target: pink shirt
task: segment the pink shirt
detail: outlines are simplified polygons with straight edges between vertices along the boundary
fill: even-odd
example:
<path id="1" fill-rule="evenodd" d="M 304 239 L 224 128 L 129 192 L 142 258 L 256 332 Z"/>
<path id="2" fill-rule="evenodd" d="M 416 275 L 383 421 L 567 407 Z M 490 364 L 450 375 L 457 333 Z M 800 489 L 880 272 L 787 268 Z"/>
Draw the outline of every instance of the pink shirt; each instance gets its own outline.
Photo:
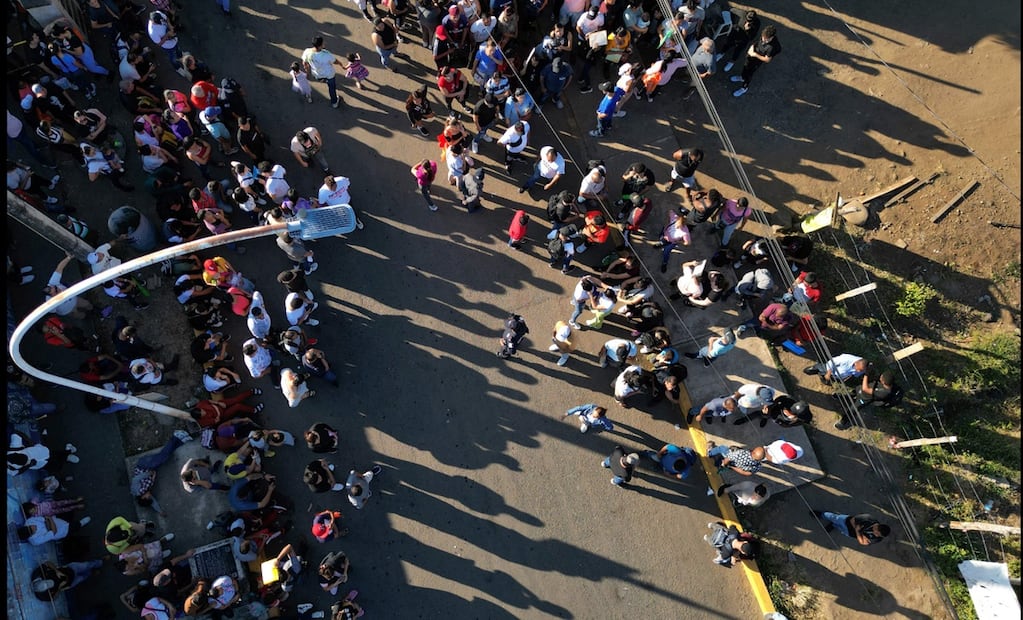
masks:
<path id="1" fill-rule="evenodd" d="M 426 165 L 422 166 L 417 166 L 414 173 L 417 183 L 420 187 L 427 186 L 431 184 L 435 178 L 438 165 L 435 161 L 428 161 Z"/>

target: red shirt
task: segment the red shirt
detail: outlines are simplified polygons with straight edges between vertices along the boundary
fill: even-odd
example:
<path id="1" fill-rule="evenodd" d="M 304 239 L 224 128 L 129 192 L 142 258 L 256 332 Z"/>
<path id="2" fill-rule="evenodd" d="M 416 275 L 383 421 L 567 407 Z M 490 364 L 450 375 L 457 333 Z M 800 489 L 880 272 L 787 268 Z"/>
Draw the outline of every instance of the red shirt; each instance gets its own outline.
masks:
<path id="1" fill-rule="evenodd" d="M 515 212 L 511 221 L 508 231 L 510 239 L 514 241 L 519 241 L 525 238 L 527 231 L 528 219 L 525 219 L 525 224 L 520 221 L 527 214 L 523 209 Z"/>
<path id="2" fill-rule="evenodd" d="M 606 224 L 599 227 L 592 223 L 594 217 L 602 214 L 597 209 L 586 213 L 585 217 L 586 225 L 583 230 L 583 233 L 590 242 L 600 244 L 605 242 L 608 238 L 610 234 L 610 229 Z"/>
<path id="3" fill-rule="evenodd" d="M 194 94 L 190 96 L 190 100 L 197 112 L 217 104 L 219 91 L 217 87 L 211 83 L 206 81 L 198 81 L 193 86 L 198 86 L 202 88 L 204 92 L 203 97 L 196 97 Z"/>

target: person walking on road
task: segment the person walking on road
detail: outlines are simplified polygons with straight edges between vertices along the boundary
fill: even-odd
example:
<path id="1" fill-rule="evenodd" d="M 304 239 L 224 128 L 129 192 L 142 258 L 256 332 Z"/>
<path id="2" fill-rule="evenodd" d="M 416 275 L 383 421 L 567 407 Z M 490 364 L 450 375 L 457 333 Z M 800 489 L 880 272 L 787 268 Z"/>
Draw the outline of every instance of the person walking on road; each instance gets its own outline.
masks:
<path id="1" fill-rule="evenodd" d="M 766 26 L 761 34 L 760 38 L 753 43 L 748 49 L 745 63 L 740 76 L 733 76 L 729 79 L 733 82 L 740 82 L 742 86 L 733 92 L 734 97 L 741 97 L 748 91 L 752 77 L 761 66 L 770 62 L 781 52 L 782 48 L 776 37 L 776 28 L 772 26 Z"/>
<path id="2" fill-rule="evenodd" d="M 290 148 L 295 158 L 303 168 L 308 168 L 314 161 L 326 175 L 331 175 L 330 167 L 323 152 L 323 141 L 319 131 L 315 127 L 309 126 L 295 134 L 290 143 Z"/>
<path id="3" fill-rule="evenodd" d="M 399 35 L 397 29 L 390 20 L 381 17 L 377 17 L 373 20 L 374 28 L 372 35 L 372 41 L 380 58 L 383 67 L 389 69 L 393 72 L 397 72 L 397 68 L 389 64 L 389 61 L 392 56 L 408 61 L 412 59 L 406 54 L 398 51 L 398 45 L 402 40 Z"/>
<path id="4" fill-rule="evenodd" d="M 323 47 L 323 36 L 317 36 L 312 39 L 312 47 L 305 49 L 301 56 L 304 72 L 319 81 L 327 84 L 332 108 L 338 108 L 343 101 L 337 90 L 335 65 L 343 67 L 342 63 L 330 52 Z M 307 96 L 307 101 L 311 102 L 311 98 Z"/>
<path id="5" fill-rule="evenodd" d="M 604 459 L 601 463 L 602 467 L 611 469 L 614 475 L 610 482 L 615 486 L 622 487 L 631 481 L 635 466 L 639 461 L 639 455 L 636 453 L 626 453 L 625 449 L 620 445 L 615 447 L 610 456 Z"/>
<path id="6" fill-rule="evenodd" d="M 410 169 L 411 174 L 416 180 L 417 186 L 420 192 L 426 201 L 428 208 L 432 211 L 437 211 L 438 208 L 434 202 L 431 193 L 432 185 L 435 179 L 438 168 L 438 163 L 429 159 L 424 159 Z"/>
<path id="7" fill-rule="evenodd" d="M 354 469 L 350 471 L 346 484 L 348 498 L 351 504 L 357 509 L 361 510 L 364 506 L 368 498 L 373 495 L 368 486 L 372 480 L 382 472 L 382 468 L 378 465 L 374 465 L 371 470 L 361 473 L 357 473 Z"/>

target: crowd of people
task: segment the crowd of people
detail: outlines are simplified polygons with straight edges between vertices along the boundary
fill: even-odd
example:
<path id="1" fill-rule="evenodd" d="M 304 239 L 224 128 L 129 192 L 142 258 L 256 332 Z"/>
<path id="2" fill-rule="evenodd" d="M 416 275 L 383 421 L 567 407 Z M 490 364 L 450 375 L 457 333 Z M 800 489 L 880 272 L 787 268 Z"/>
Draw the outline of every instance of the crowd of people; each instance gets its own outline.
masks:
<path id="1" fill-rule="evenodd" d="M 731 238 L 753 215 L 747 198 L 702 188 L 695 175 L 705 155 L 699 148 L 679 149 L 669 162 L 632 163 L 612 182 L 604 161 L 587 161 L 578 190 L 565 189 L 569 154 L 535 141 L 533 127 L 549 102 L 561 110 L 574 82 L 581 93 L 601 90 L 592 138 L 608 137 L 630 99 L 654 100 L 691 58 L 696 79 L 711 79 L 725 58 L 724 74 L 743 59 L 736 98 L 748 92 L 754 73 L 782 51 L 773 26 L 762 27 L 755 11 L 744 11 L 728 34 L 715 38 L 722 3 L 692 0 L 664 4 L 643 0 L 492 1 L 390 0 L 381 5 L 357 0 L 371 42 L 381 67 L 398 73 L 415 14 L 422 40 L 437 65 L 436 90 L 449 112 L 437 137 L 450 183 L 469 212 L 480 209 L 485 169 L 472 157 L 494 142 L 506 174 L 527 163 L 518 192 L 546 196 L 546 247 L 552 267 L 571 274 L 575 257 L 595 246 L 608 254 L 598 274 L 582 276 L 573 287 L 571 315 L 554 326 L 549 348 L 561 366 L 571 361 L 579 330 L 602 330 L 608 317 L 619 316 L 628 335 L 602 343 L 599 366 L 614 365 L 611 397 L 622 407 L 666 401 L 676 406 L 687 372 L 683 357 L 709 364 L 734 348 L 748 329 L 774 343 L 807 344 L 820 334 L 792 306 L 817 313 L 822 285 L 808 264 L 813 242 L 796 234 L 779 240 L 795 279 L 784 292 L 768 267 L 770 239 L 757 238 L 735 247 Z M 162 0 L 144 8 L 127 0 L 87 0 L 91 45 L 109 50 L 115 70 L 108 69 L 71 23 L 43 29 L 19 14 L 25 37 L 16 89 L 21 111 L 8 110 L 8 133 L 44 168 L 53 169 L 55 153 L 69 156 L 94 182 L 106 177 L 119 191 L 136 191 L 123 177 L 129 153 L 123 136 L 95 102 L 102 82 L 117 85 L 117 98 L 132 118 L 132 142 L 167 245 L 248 226 L 285 222 L 321 206 L 351 204 L 349 178 L 333 174 L 323 133 L 311 125 L 295 131 L 289 145 L 298 166 L 322 171 L 324 184 L 310 197 L 291 184 L 284 165 L 267 156 L 269 139 L 248 107 L 244 88 L 180 47 L 186 8 Z M 269 606 L 283 606 L 310 550 L 288 543 L 275 555 L 265 545 L 288 538 L 290 505 L 263 464 L 275 451 L 297 443 L 290 432 L 259 425 L 261 387 L 244 387 L 267 377 L 291 408 L 339 381 L 315 336 L 317 303 L 307 280 L 319 267 L 312 247 L 284 232 L 275 240 L 291 266 L 279 274 L 283 303 L 268 309 L 262 292 L 223 256 L 186 256 L 161 265 L 194 335 L 190 350 L 207 394 L 190 405 L 204 447 L 221 455 L 189 460 L 179 474 L 186 492 L 226 492 L 232 511 L 211 518 L 210 527 L 229 537 L 235 558 L 264 561 L 258 595 Z M 87 335 L 84 320 L 110 316 L 124 301 L 144 310 L 151 292 L 130 274 L 105 283 L 112 307 L 100 309 L 81 298 L 64 301 L 42 327 L 46 344 L 81 352 L 80 379 L 123 395 L 177 382 L 178 357 L 162 360 L 127 318 L 119 315 L 109 340 Z M 242 584 L 232 575 L 199 578 L 188 569 L 192 550 L 172 558 L 173 533 L 157 537 L 153 525 L 116 517 L 108 525 L 104 542 L 122 573 L 145 578 L 121 600 L 147 620 L 170 619 L 177 614 L 226 613 L 241 601 Z M 26 504 L 19 536 L 30 545 L 60 540 L 89 521 L 56 517 L 85 507 L 82 498 L 60 499 L 60 467 L 77 461 L 73 444 L 57 451 L 25 436 L 12 435 L 8 457 L 9 475 L 45 469 L 39 496 Z M 720 235 L 716 253 L 683 261 L 668 299 L 657 300 L 654 282 L 626 246 L 610 247 L 615 221 L 628 241 L 651 218 L 654 194 L 683 187 L 685 195 L 658 225 L 662 274 L 698 232 Z M 808 405 L 765 385 L 749 384 L 689 412 L 688 423 L 711 424 L 735 413 L 734 423 L 803 425 L 812 419 Z M 324 83 L 332 108 L 345 104 L 337 82 L 338 69 L 360 90 L 372 73 L 357 52 L 337 56 L 315 35 L 288 72 L 301 102 L 315 102 L 315 83 Z M 757 318 L 709 337 L 706 344 L 684 352 L 663 323 L 668 302 L 704 309 L 730 301 L 755 310 Z M 97 231 L 52 193 L 62 180 L 9 160 L 8 189 L 52 215 L 68 231 L 95 246 Z M 805 370 L 825 381 L 856 382 L 857 404 L 889 403 L 898 392 L 890 373 L 877 373 L 867 361 L 845 355 Z M 669 444 L 635 453 L 618 446 L 600 465 L 613 471 L 615 486 L 626 487 L 642 457 L 674 479 L 686 479 L 698 456 L 691 449 Z M 365 506 L 380 465 L 340 476 L 328 459 L 315 458 L 302 478 L 313 493 L 343 493 L 356 510 Z M 712 446 L 707 456 L 743 476 L 756 475 L 762 462 L 783 463 L 801 457 L 802 448 L 783 441 L 753 448 Z M 348 579 L 349 559 L 335 549 L 318 566 L 320 585 L 337 600 L 330 613 L 335 620 L 362 616 L 354 588 L 340 594 Z M 42 599 L 74 587 L 103 565 L 97 561 L 41 565 L 32 572 L 33 588 Z M 131 493 L 139 504 L 161 511 L 152 490 L 158 470 L 191 435 L 178 431 L 158 453 L 139 460 L 131 475 Z M 755 539 L 716 523 L 708 537 L 722 566 L 755 556 Z M 842 533 L 875 543 L 889 532 L 869 517 L 819 513 Z M 414 133 L 429 137 L 435 116 L 426 87 L 415 87 L 404 104 Z M 592 402 L 567 410 L 582 432 L 614 429 L 606 408 Z M 427 157 L 409 169 L 430 211 L 438 210 L 431 189 L 440 165 Z M 347 535 L 339 510 L 315 514 L 311 533 L 322 543 Z M 763 482 L 751 480 L 719 488 L 743 505 L 758 506 L 770 496 Z M 302 437 L 316 455 L 336 452 L 339 431 L 317 422 Z M 513 357 L 528 331 L 524 318 L 513 315 L 506 322 L 499 355 Z M 510 249 L 523 248 L 537 219 L 524 209 L 515 212 L 508 230 Z M 88 256 L 94 274 L 121 264 L 112 251 L 129 240 L 115 239 Z M 245 322 L 251 336 L 235 350 L 222 327 L 230 321 Z M 105 415 L 126 408 L 114 399 L 88 395 L 86 408 Z M 65 290 L 66 258 L 47 282 L 47 297 Z M 189 85 L 179 90 L 158 76 L 164 61 Z M 26 284 L 33 276 L 8 260 L 9 278 Z M 324 616 L 305 603 L 293 609 L 307 618 Z M 220 0 L 225 19 L 231 16 L 228 0 Z M 246 371 L 234 368 L 239 349 Z M 287 319 L 275 329 L 271 315 Z M 33 134 L 51 148 L 39 150 Z M 659 187 L 660 167 L 669 179 Z"/>

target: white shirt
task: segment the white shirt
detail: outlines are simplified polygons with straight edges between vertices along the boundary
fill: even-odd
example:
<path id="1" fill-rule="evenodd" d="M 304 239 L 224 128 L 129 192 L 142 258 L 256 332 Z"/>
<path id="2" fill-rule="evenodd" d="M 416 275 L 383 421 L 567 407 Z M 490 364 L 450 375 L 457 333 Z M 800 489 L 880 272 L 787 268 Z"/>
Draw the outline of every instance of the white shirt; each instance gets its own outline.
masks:
<path id="1" fill-rule="evenodd" d="M 303 61 L 309 64 L 311 73 L 315 79 L 328 79 L 335 76 L 334 62 L 335 58 L 333 54 L 325 49 L 322 49 L 318 51 L 313 48 L 307 48 L 303 53 L 301 57 Z"/>
<path id="2" fill-rule="evenodd" d="M 7 133 L 9 138 L 16 138 L 22 131 L 24 126 L 21 120 L 19 119 L 8 110 L 7 113 Z"/>
<path id="3" fill-rule="evenodd" d="M 141 79 L 141 76 L 137 70 L 136 66 L 129 62 L 127 56 L 119 63 L 119 73 L 122 80 L 129 80 L 136 81 Z"/>
<path id="4" fill-rule="evenodd" d="M 286 316 L 290 324 L 297 325 L 307 311 L 309 298 L 300 293 L 292 292 L 287 295 L 285 303 Z M 290 308 L 294 299 L 300 299 L 304 302 L 303 305 L 296 309 Z"/>
<path id="5" fill-rule="evenodd" d="M 491 17 L 489 25 L 484 23 L 483 19 L 480 19 L 474 22 L 470 28 L 470 32 L 475 43 L 482 43 L 486 41 L 496 26 L 497 20 Z"/>
<path id="6" fill-rule="evenodd" d="M 322 139 L 317 129 L 313 127 L 308 127 L 302 130 L 302 131 L 309 136 L 311 143 L 311 149 L 315 152 L 322 148 Z M 290 144 L 291 151 L 302 155 L 306 154 L 307 147 L 300 143 L 297 137 L 292 137 Z"/>
<path id="7" fill-rule="evenodd" d="M 597 31 L 601 29 L 605 22 L 604 14 L 598 12 L 597 16 L 591 20 L 588 13 L 583 13 L 579 18 L 576 24 L 577 28 L 585 36 Z"/>
<path id="8" fill-rule="evenodd" d="M 153 11 L 163 17 L 163 24 L 157 24 L 150 20 L 148 23 L 147 31 L 152 41 L 165 49 L 173 49 L 178 43 L 177 37 L 170 38 L 161 44 L 160 42 L 167 33 L 168 29 L 167 24 L 169 20 L 165 14 L 159 11 Z"/>
<path id="9" fill-rule="evenodd" d="M 130 366 L 132 376 L 140 383 L 154 385 L 159 383 L 162 379 L 162 374 L 158 368 L 149 360 L 144 358 L 139 358 L 131 362 Z M 136 366 L 143 366 L 143 372 L 140 373 L 136 372 Z"/>
<path id="10" fill-rule="evenodd" d="M 350 181 L 347 177 L 341 176 L 334 177 L 336 184 L 335 190 L 330 190 L 325 184 L 320 187 L 318 194 L 318 200 L 321 206 L 329 206 L 346 204 L 350 204 L 350 195 L 349 193 Z"/>
<path id="11" fill-rule="evenodd" d="M 71 313 L 75 310 L 77 302 L 77 297 L 72 297 L 67 299 L 52 310 L 60 316 L 65 316 Z M 60 272 L 54 271 L 51 275 L 47 285 L 56 287 L 61 293 L 68 288 L 62 284 L 61 279 L 62 276 Z M 53 297 L 47 294 L 46 299 L 48 300 Z"/>
<path id="12" fill-rule="evenodd" d="M 288 401 L 289 407 L 293 408 L 297 407 L 301 402 L 302 398 L 309 390 L 307 382 L 303 382 L 296 387 L 293 382 L 298 373 L 288 367 L 281 371 L 281 389 Z"/>
<path id="13" fill-rule="evenodd" d="M 265 308 L 263 297 L 259 291 L 255 291 L 252 296 L 247 323 L 248 328 L 253 337 L 258 338 L 265 338 L 269 333 L 271 326 L 271 320 Z M 252 315 L 252 310 L 257 307 L 261 309 L 262 315 L 262 319 L 257 319 Z"/>
<path id="14" fill-rule="evenodd" d="M 606 342 L 604 346 L 607 358 L 615 362 L 620 362 L 624 361 L 617 356 L 617 349 L 624 344 L 627 348 L 626 357 L 634 357 L 638 351 L 636 344 L 634 342 L 624 339 L 613 339 Z"/>
<path id="15" fill-rule="evenodd" d="M 95 253 L 104 255 L 100 261 L 92 265 L 92 271 L 94 275 L 111 268 L 120 265 L 122 261 L 114 256 L 110 255 L 111 245 L 109 242 L 96 248 Z"/>
<path id="16" fill-rule="evenodd" d="M 254 337 L 246 341 L 243 345 L 243 349 L 250 344 L 255 345 L 257 349 L 255 355 L 243 355 L 245 364 L 250 374 L 254 378 L 260 378 L 272 364 L 272 357 L 269 350 L 258 343 Z"/>
<path id="17" fill-rule="evenodd" d="M 580 185 L 579 194 L 580 196 L 587 195 L 599 195 L 603 193 L 606 181 L 604 177 L 599 177 L 597 181 L 592 181 L 592 170 L 591 174 L 587 174 L 583 179 Z"/>
<path id="18" fill-rule="evenodd" d="M 279 203 L 285 198 L 290 186 L 285 179 L 286 169 L 278 163 L 270 170 L 270 175 L 265 182 L 265 187 L 267 194 L 271 196 L 275 202 Z"/>
<path id="19" fill-rule="evenodd" d="M 522 121 L 524 131 L 520 135 L 515 129 L 514 125 L 508 128 L 498 141 L 500 144 L 504 145 L 509 153 L 519 153 L 525 150 L 528 145 L 528 139 L 530 127 L 528 122 Z"/>
<path id="20" fill-rule="evenodd" d="M 538 164 L 540 175 L 544 178 L 549 180 L 554 178 L 557 175 L 565 173 L 565 163 L 562 155 L 557 153 L 553 162 L 547 160 L 547 152 L 553 151 L 553 147 L 548 146 L 542 148 L 540 154 L 540 159 Z"/>

